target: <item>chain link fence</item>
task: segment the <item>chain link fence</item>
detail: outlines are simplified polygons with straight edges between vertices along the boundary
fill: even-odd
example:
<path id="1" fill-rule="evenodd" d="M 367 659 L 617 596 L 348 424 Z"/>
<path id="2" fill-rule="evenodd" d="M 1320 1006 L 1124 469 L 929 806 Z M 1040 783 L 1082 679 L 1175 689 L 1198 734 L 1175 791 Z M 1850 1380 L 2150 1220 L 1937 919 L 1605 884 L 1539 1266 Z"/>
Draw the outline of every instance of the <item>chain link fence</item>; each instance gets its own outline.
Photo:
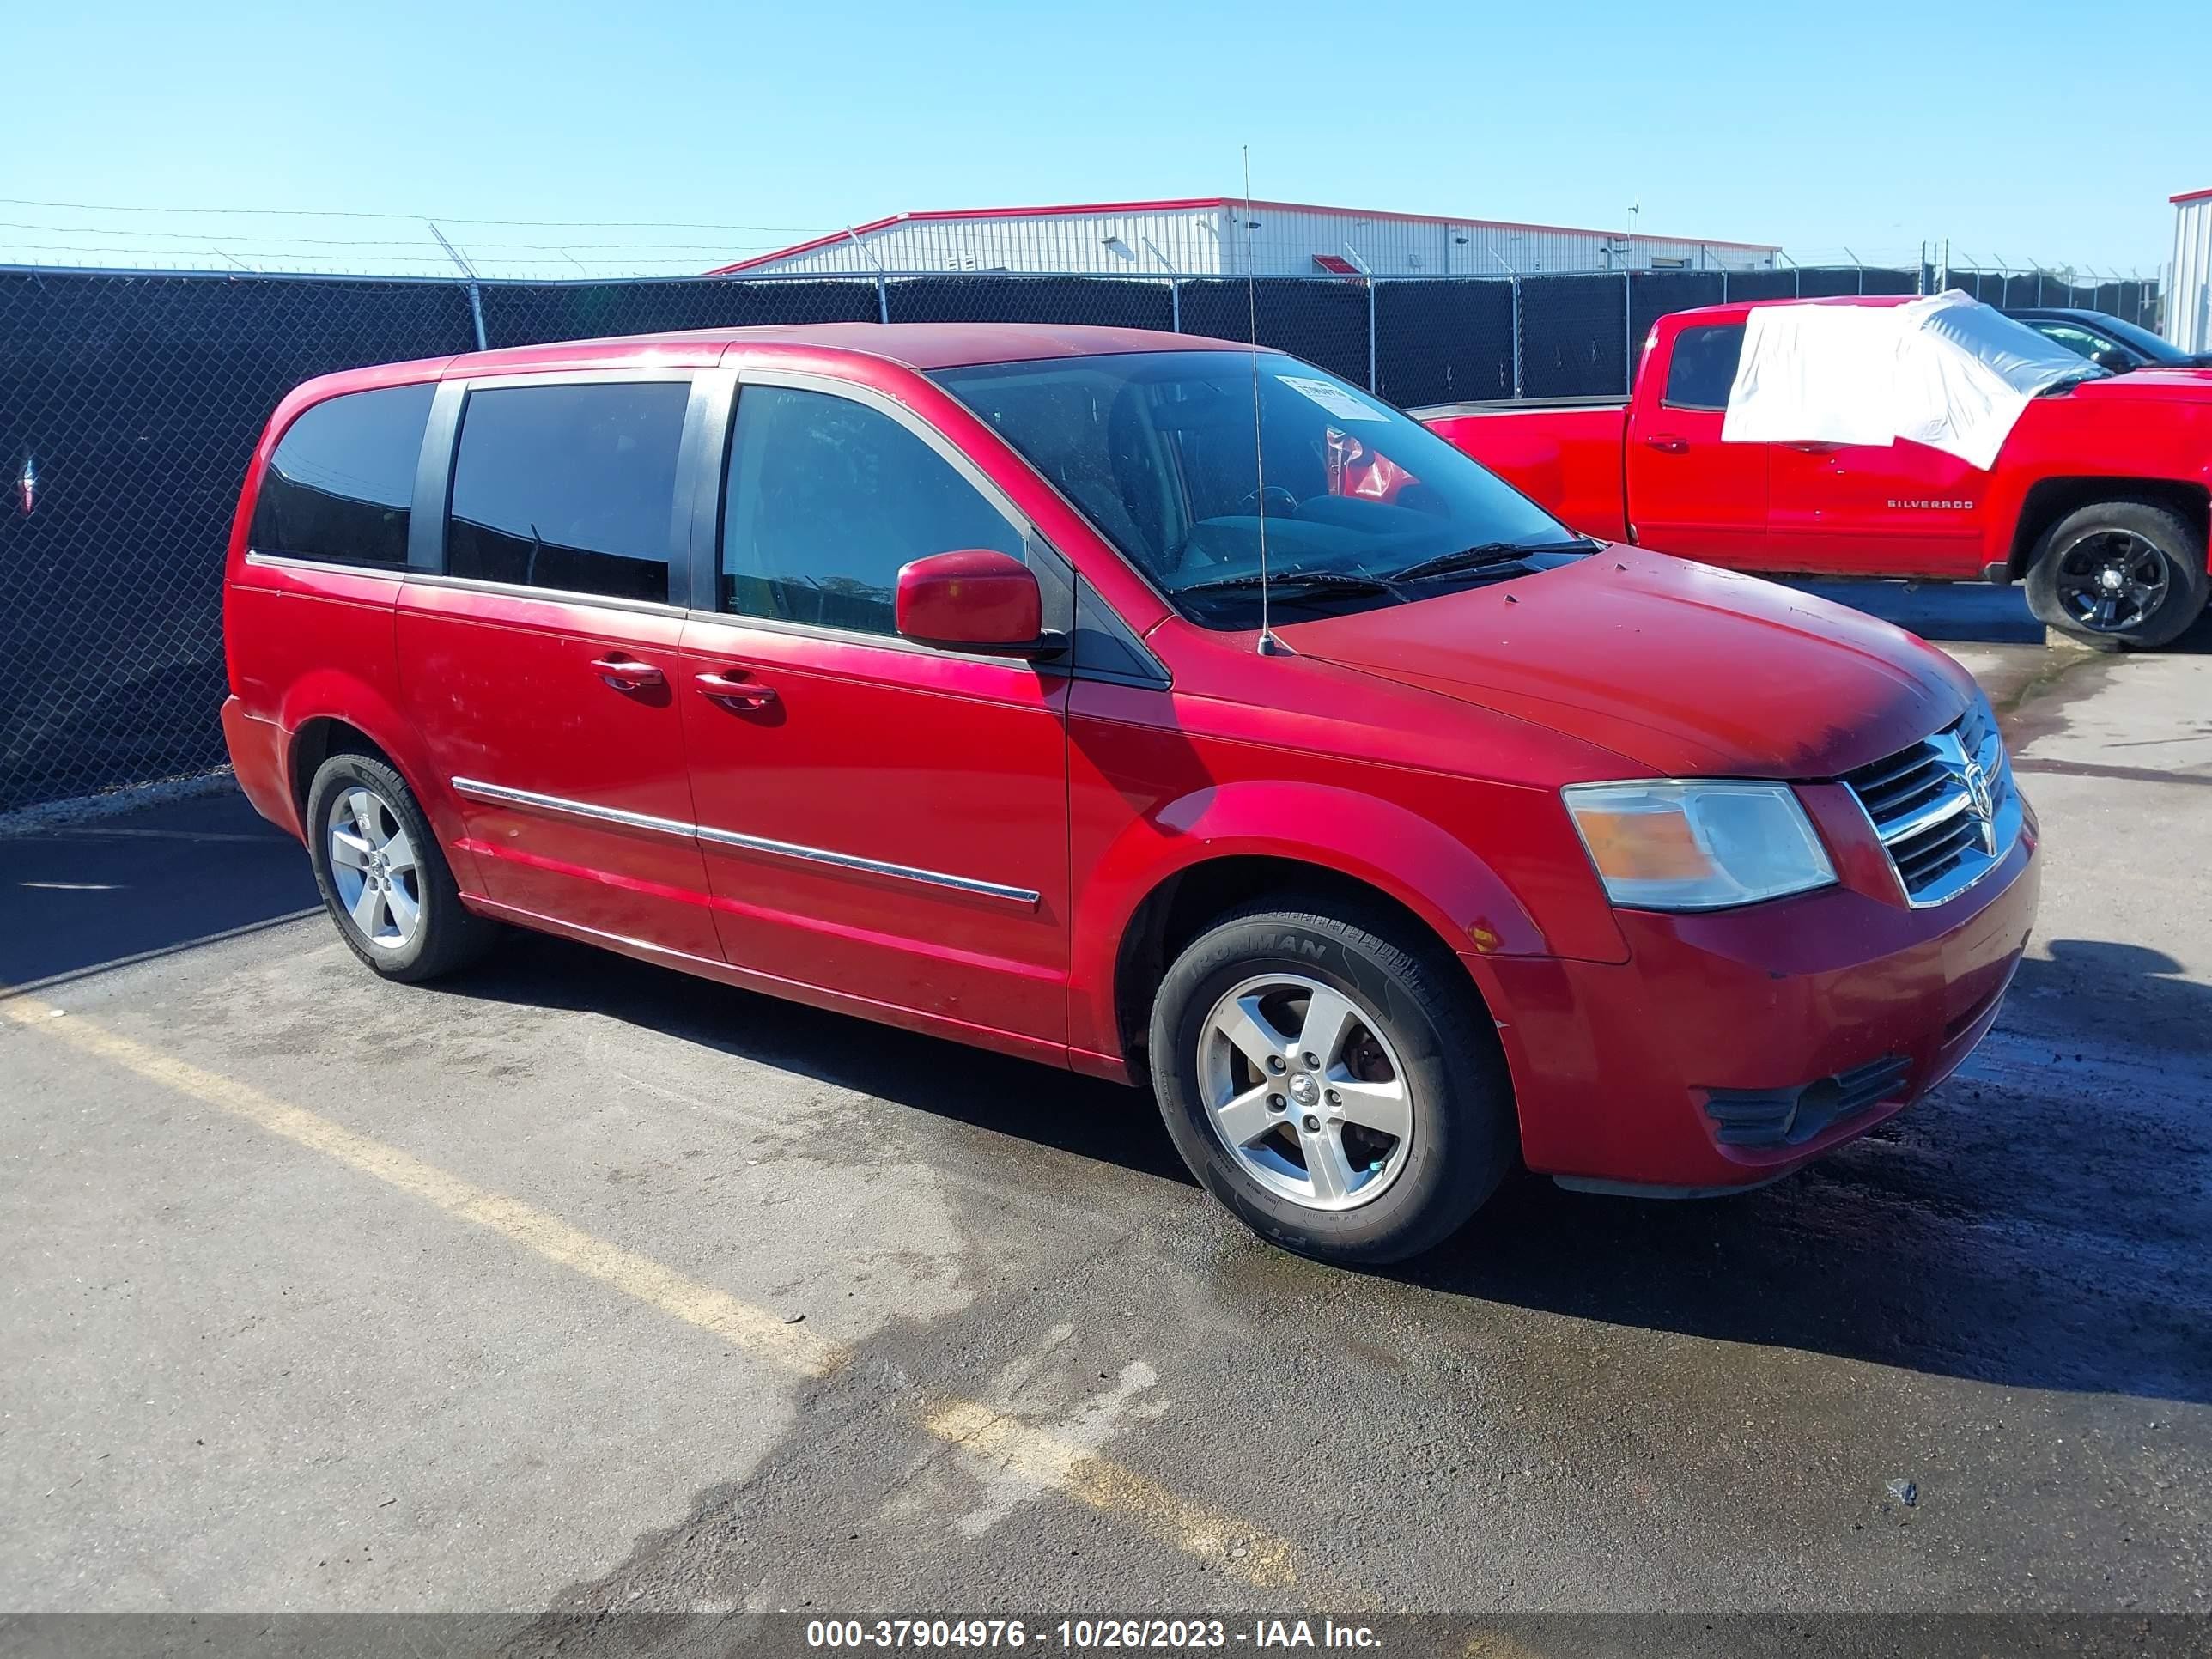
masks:
<path id="1" fill-rule="evenodd" d="M 904 273 L 843 278 L 708 278 L 556 283 L 0 270 L 0 811 L 210 771 L 225 759 L 216 714 L 225 690 L 220 608 L 223 552 L 246 461 L 266 417 L 287 389 L 312 375 L 364 364 L 562 339 L 695 328 L 823 322 L 1036 321 L 1144 328 L 1258 342 L 1315 362 L 1404 407 L 1444 402 L 1623 396 L 1652 321 L 1668 312 L 1731 300 L 1928 289 L 1936 271 L 1849 267 L 1765 271 L 1616 271 L 1443 278 L 1154 278 Z M 2083 306 L 2154 324 L 2160 295 L 2154 283 L 2069 286 L 2036 273 L 1949 272 L 1948 283 L 1993 304 Z"/>

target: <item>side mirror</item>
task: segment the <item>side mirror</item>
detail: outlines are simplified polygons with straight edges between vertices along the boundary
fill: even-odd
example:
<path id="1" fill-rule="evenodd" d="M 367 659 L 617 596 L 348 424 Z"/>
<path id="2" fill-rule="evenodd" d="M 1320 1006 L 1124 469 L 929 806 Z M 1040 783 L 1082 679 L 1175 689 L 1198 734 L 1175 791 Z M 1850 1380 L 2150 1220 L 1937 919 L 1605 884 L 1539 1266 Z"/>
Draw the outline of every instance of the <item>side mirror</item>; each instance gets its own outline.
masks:
<path id="1" fill-rule="evenodd" d="M 2114 371 L 2124 371 L 2133 367 L 2135 360 L 2130 354 L 2116 346 L 2106 345 L 2095 349 L 2092 354 L 2092 361 L 2100 367 Z"/>
<path id="2" fill-rule="evenodd" d="M 1046 635 L 1042 627 L 1041 591 L 1034 573 L 1024 562 L 1000 551 L 977 549 L 946 552 L 912 561 L 899 570 L 896 592 L 896 627 L 901 636 L 930 646 L 1033 658 L 1056 655 L 1066 647 L 1064 638 Z"/>

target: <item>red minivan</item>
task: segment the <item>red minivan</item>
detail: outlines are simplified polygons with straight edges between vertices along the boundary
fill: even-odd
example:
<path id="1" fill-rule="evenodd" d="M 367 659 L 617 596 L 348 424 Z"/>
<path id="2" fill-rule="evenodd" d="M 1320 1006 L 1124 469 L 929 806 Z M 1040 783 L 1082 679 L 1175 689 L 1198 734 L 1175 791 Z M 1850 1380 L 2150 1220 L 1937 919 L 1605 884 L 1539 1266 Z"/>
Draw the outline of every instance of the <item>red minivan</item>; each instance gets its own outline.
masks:
<path id="1" fill-rule="evenodd" d="M 264 815 L 303 838 L 341 935 L 381 975 L 420 981 L 461 966 L 510 921 L 744 987 L 1154 1089 L 1175 1142 L 1204 1184 L 1267 1237 L 1342 1261 L 1389 1261 L 1439 1241 L 1480 1205 L 1515 1161 L 1588 1190 L 1685 1195 L 1748 1187 L 1785 1173 L 1899 1111 L 1955 1068 L 1991 1024 L 2033 921 L 2036 832 L 1984 697 L 1946 656 L 1877 620 L 1743 576 L 1579 536 L 1405 414 L 1296 359 L 1178 335 L 1060 326 L 844 325 L 577 342 L 359 370 L 302 386 L 276 412 L 250 467 L 228 558 L 226 731 L 240 782 Z"/>

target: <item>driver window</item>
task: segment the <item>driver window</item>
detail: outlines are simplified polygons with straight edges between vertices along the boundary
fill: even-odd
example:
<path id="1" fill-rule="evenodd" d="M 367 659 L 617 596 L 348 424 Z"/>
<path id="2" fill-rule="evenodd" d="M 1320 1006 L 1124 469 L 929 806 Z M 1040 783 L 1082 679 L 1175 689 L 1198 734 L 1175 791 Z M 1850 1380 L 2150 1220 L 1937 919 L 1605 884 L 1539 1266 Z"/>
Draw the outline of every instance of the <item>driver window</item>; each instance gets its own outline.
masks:
<path id="1" fill-rule="evenodd" d="M 1688 410 L 1724 411 L 1739 366 L 1746 331 L 1744 324 L 1693 325 L 1681 330 L 1675 337 L 1663 399 L 1666 407 Z"/>
<path id="2" fill-rule="evenodd" d="M 836 395 L 757 384 L 740 390 L 727 472 L 719 598 L 720 608 L 738 614 L 892 635 L 897 571 L 913 559 L 953 550 L 987 548 L 1024 558 L 1023 537 L 980 492 L 923 439 L 888 415 Z"/>
<path id="3" fill-rule="evenodd" d="M 2112 342 L 2078 327 L 2051 322 L 2039 322 L 2034 325 L 2040 333 L 2055 343 L 2083 357 L 2094 359 L 2098 351 L 2110 348 Z"/>

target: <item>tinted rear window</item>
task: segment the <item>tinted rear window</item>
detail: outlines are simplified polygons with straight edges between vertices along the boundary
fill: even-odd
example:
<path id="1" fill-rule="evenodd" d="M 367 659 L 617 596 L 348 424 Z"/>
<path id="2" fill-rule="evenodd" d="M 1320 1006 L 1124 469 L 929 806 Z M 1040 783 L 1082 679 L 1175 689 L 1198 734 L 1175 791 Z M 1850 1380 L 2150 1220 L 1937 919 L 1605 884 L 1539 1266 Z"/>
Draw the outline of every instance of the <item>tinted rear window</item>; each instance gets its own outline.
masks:
<path id="1" fill-rule="evenodd" d="M 1677 335 L 1670 363 L 1664 401 L 1669 406 L 1703 410 L 1724 410 L 1739 364 L 1745 337 L 1743 324 L 1686 327 Z"/>
<path id="2" fill-rule="evenodd" d="M 353 564 L 402 567 L 406 561 L 410 511 L 417 461 L 435 386 L 422 384 L 377 389 L 337 396 L 311 407 L 287 428 L 265 471 L 249 531 L 249 544 L 258 552 Z"/>
<path id="3" fill-rule="evenodd" d="M 464 411 L 451 490 L 447 546 L 449 574 L 575 592 L 659 602 L 668 599 L 670 562 L 676 543 L 678 451 L 690 387 L 682 381 L 561 384 L 471 392 Z"/>

